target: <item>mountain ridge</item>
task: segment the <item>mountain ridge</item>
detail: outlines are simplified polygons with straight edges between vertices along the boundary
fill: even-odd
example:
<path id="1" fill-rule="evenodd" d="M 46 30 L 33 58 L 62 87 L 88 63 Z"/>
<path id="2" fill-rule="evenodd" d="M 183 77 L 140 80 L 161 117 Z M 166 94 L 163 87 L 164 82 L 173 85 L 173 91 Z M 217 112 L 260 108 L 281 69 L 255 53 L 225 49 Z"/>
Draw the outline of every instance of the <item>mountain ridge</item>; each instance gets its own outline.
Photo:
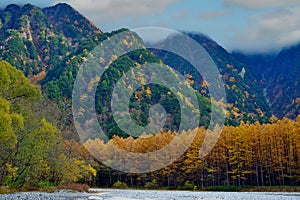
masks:
<path id="1" fill-rule="evenodd" d="M 22 7 L 15 5 L 10 5 L 0 12 L 0 29 L 3 34 L 0 41 L 0 56 L 22 71 L 34 81 L 40 83 L 44 89 L 44 93 L 52 98 L 69 98 L 72 90 L 72 84 L 76 75 L 78 67 L 82 64 L 90 51 L 102 41 L 124 30 L 120 30 L 110 33 L 104 33 L 85 17 L 69 5 L 64 3 L 41 9 L 35 6 L 28 4 Z M 209 37 L 201 33 L 193 32 L 185 32 L 185 34 L 198 42 L 210 55 L 219 69 L 225 84 L 228 101 L 228 125 L 237 125 L 242 121 L 252 123 L 256 121 L 263 123 L 267 123 L 272 114 L 267 102 L 272 96 L 271 92 L 273 89 L 267 86 L 261 75 L 265 70 L 266 63 L 264 58 L 256 60 L 258 67 L 254 68 L 251 67 L 253 63 L 246 61 L 249 57 L 235 53 L 230 53 L 223 47 Z M 161 54 L 154 51 L 155 57 L 147 52 L 139 52 L 133 56 L 125 59 L 128 64 L 133 62 L 135 58 L 141 62 L 159 60 L 176 67 L 181 68 L 181 73 L 190 73 L 194 76 L 188 78 L 194 81 L 194 86 L 201 96 L 209 98 L 207 90 L 201 76 L 191 73 L 188 64 L 167 55 Z M 141 116 L 140 110 L 134 115 L 138 118 L 143 118 L 144 123 L 146 123 L 146 116 Z M 280 115 L 272 108 L 274 114 L 280 117 L 293 115 Z M 138 55 L 144 55 L 143 59 L 140 59 Z M 239 75 L 244 69 L 244 76 Z M 293 110 L 299 112 L 297 106 Z M 174 63 L 168 63 L 168 57 L 170 58 L 169 60 Z M 281 102 L 276 102 L 272 105 L 279 104 Z M 276 80 L 281 80 L 276 76 Z M 100 106 L 102 110 L 105 106 Z M 297 88 L 293 88 L 298 92 Z"/>

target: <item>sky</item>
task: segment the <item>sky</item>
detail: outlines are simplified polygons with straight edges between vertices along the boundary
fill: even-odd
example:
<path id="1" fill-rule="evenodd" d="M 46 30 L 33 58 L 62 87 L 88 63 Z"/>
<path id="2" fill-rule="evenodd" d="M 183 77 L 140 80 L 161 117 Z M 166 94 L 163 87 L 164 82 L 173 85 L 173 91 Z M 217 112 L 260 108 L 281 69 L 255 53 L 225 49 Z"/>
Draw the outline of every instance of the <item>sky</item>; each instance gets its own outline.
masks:
<path id="1" fill-rule="evenodd" d="M 89 19 L 100 29 L 105 32 L 115 30 L 123 27 L 132 29 L 146 27 L 158 27 L 172 29 L 180 31 L 187 31 L 200 32 L 208 36 L 217 42 L 229 51 L 237 50 L 249 53 L 262 53 L 275 52 L 285 47 L 293 45 L 300 42 L 300 0 L 67 0 L 63 1 L 55 0 L 42 1 L 34 0 L 10 0 L 9 2 L 5 1 L 0 2 L 0 7 L 4 8 L 9 3 L 23 4 L 30 3 L 42 7 L 51 6 L 61 2 L 68 3 Z"/>

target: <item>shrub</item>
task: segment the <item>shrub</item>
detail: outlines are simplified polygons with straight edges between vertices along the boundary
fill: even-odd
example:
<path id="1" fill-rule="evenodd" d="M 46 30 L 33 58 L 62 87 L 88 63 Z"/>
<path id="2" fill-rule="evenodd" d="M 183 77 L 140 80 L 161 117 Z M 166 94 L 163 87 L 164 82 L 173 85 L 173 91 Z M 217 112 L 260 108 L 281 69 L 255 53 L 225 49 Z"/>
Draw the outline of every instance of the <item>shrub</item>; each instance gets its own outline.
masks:
<path id="1" fill-rule="evenodd" d="M 198 190 L 198 187 L 196 186 L 194 186 L 193 190 L 196 191 Z"/>
<path id="2" fill-rule="evenodd" d="M 159 187 L 159 185 L 156 179 L 153 179 L 152 182 L 147 182 L 145 186 L 145 188 L 150 189 L 158 189 Z"/>
<path id="3" fill-rule="evenodd" d="M 128 188 L 128 185 L 124 182 L 118 181 L 113 184 L 113 188 L 122 189 Z"/>
<path id="4" fill-rule="evenodd" d="M 186 181 L 184 185 L 182 187 L 178 187 L 178 189 L 187 190 L 195 190 L 195 185 L 189 181 Z"/>
<path id="5" fill-rule="evenodd" d="M 55 184 L 48 181 L 40 181 L 42 182 L 38 182 L 37 186 L 42 188 L 51 187 L 57 186 Z"/>

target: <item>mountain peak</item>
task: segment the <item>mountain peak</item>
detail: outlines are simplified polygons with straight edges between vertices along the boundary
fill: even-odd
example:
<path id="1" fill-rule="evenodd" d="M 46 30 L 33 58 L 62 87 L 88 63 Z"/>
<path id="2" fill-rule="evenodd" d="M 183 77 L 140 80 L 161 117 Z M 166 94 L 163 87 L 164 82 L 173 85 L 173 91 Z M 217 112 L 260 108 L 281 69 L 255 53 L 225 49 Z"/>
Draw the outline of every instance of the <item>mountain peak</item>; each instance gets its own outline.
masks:
<path id="1" fill-rule="evenodd" d="M 41 9 L 38 7 L 34 5 L 30 4 L 26 4 L 21 6 L 16 4 L 11 4 L 7 6 L 3 11 L 3 12 L 7 12 L 11 13 L 12 17 L 16 18 L 20 16 L 21 15 L 25 14 L 25 15 L 32 11 L 33 10 L 37 10 L 41 12 Z"/>
<path id="2" fill-rule="evenodd" d="M 43 13 L 42 12 L 41 8 L 38 7 L 34 5 L 30 4 L 25 4 L 21 9 L 22 14 L 27 14 L 32 12 L 33 11 L 38 11 L 39 13 Z"/>
<path id="3" fill-rule="evenodd" d="M 23 8 L 24 9 L 29 9 L 38 8 L 38 7 L 32 4 L 28 3 L 24 5 Z"/>
<path id="4" fill-rule="evenodd" d="M 69 5 L 64 3 L 62 3 L 55 6 L 42 9 L 41 8 L 31 4 L 20 5 L 12 4 L 7 6 L 4 10 L 0 11 L 0 58 L 8 61 L 19 69 L 22 69 L 27 76 L 31 76 L 38 81 L 44 76 L 43 74 L 54 67 L 57 63 L 62 61 L 66 55 L 70 54 L 72 49 L 75 51 L 81 41 L 88 37 L 97 38 L 100 31 L 87 19 Z"/>
<path id="5" fill-rule="evenodd" d="M 205 47 L 206 46 L 210 46 L 216 48 L 221 48 L 225 50 L 225 49 L 214 40 L 208 36 L 200 32 L 186 32 L 187 35 L 192 38 L 203 46 Z"/>
<path id="6" fill-rule="evenodd" d="M 85 38 L 92 35 L 92 34 L 97 33 L 99 34 L 102 33 L 93 23 L 86 18 L 80 13 L 68 4 L 64 3 L 60 3 L 56 5 L 51 7 L 45 8 L 43 10 L 44 13 L 52 24 L 63 34 L 67 37 L 70 38 L 81 38 L 79 39 Z M 75 42 L 77 41 L 73 41 L 73 43 Z"/>
<path id="7" fill-rule="evenodd" d="M 5 11 L 11 12 L 12 11 L 18 11 L 22 8 L 18 5 L 16 4 L 9 4 L 9 6 L 8 4 L 4 10 Z"/>
<path id="8" fill-rule="evenodd" d="M 51 7 L 45 8 L 46 9 L 52 9 L 50 8 L 59 10 L 61 11 L 62 10 L 66 11 L 67 10 L 71 11 L 69 10 L 77 12 L 72 6 L 66 3 L 59 3 Z"/>

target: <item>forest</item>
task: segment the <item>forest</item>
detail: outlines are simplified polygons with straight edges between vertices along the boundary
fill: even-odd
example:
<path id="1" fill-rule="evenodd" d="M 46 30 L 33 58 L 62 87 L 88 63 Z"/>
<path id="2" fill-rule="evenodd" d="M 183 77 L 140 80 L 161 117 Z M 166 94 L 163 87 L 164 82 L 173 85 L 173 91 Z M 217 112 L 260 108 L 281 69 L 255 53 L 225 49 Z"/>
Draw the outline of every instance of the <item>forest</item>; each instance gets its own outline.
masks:
<path id="1" fill-rule="evenodd" d="M 0 167 L 0 186 L 20 188 L 30 185 L 38 187 L 55 186 L 71 183 L 78 183 L 101 187 L 135 187 L 157 188 L 164 187 L 186 189 L 200 188 L 212 186 L 295 186 L 300 185 L 300 116 L 294 121 L 288 118 L 278 119 L 272 116 L 270 123 L 262 124 L 258 122 L 252 124 L 243 122 L 238 126 L 225 126 L 217 143 L 209 155 L 199 159 L 199 150 L 207 133 L 204 127 L 186 131 L 179 134 L 170 131 L 166 132 L 161 131 L 155 135 L 143 135 L 139 138 L 115 136 L 106 143 L 98 139 L 87 141 L 83 143 L 73 140 L 68 140 L 64 138 L 62 133 L 52 120 L 56 110 L 46 98 L 42 97 L 40 88 L 32 83 L 18 70 L 5 61 L 0 61 L 0 91 L 1 95 L 0 104 L 0 140 L 1 146 Z M 145 153 L 155 151 L 167 145 L 180 135 L 180 140 L 194 139 L 187 151 L 173 163 L 160 170 L 142 174 L 126 173 L 109 168 L 89 154 L 88 149 L 93 149 L 108 155 L 113 146 L 133 153 Z M 171 156 L 176 151 L 176 147 L 167 154 Z M 134 163 L 138 167 L 144 163 Z"/>
<path id="2" fill-rule="evenodd" d="M 203 190 L 210 188 L 236 188 L 259 187 L 300 188 L 300 127 L 299 58 L 300 46 L 283 50 L 276 56 L 248 56 L 237 53 L 231 53 L 207 36 L 200 33 L 184 33 L 198 43 L 205 49 L 220 72 L 219 79 L 223 81 L 226 94 L 226 104 L 221 100 L 212 99 L 208 90 L 210 83 L 186 60 L 170 52 L 148 48 L 142 38 L 136 33 L 124 28 L 110 32 L 103 32 L 84 16 L 66 3 L 42 9 L 29 4 L 22 6 L 12 4 L 0 11 L 0 193 L 34 190 L 44 190 L 51 191 L 68 188 L 87 191 L 88 187 L 158 189 Z M 152 135 L 140 132 L 131 136 L 121 128 L 114 117 L 111 102 L 115 86 L 123 76 L 127 88 L 133 89 L 133 84 L 126 80 L 131 77 L 142 85 L 132 93 L 128 107 L 129 112 L 134 122 L 143 128 L 151 122 L 150 111 L 154 105 L 159 104 L 165 109 L 166 117 L 163 129 Z M 91 77 L 82 80 L 91 87 L 96 86 L 95 105 L 97 120 L 85 124 L 93 128 L 96 122 L 102 127 L 107 140 L 96 137 L 97 133 L 82 140 L 77 132 L 73 114 L 80 114 L 81 119 L 89 119 L 92 110 L 85 106 L 72 110 L 72 99 L 74 92 L 73 86 L 80 70 L 87 63 L 107 63 L 102 77 L 96 75 L 94 68 L 87 74 Z M 149 63 L 168 67 L 168 73 L 161 73 L 162 68 L 150 75 L 158 79 L 183 83 L 189 91 L 195 93 L 200 109 L 194 109 L 186 116 L 182 115 L 179 98 L 184 99 L 188 105 L 188 99 L 182 93 L 174 92 L 170 88 L 157 84 L 146 84 L 147 76 L 133 70 Z M 104 41 L 115 41 L 112 46 L 119 46 L 126 49 L 135 46 L 142 47 L 119 57 L 115 55 L 110 57 L 94 56 L 94 49 L 102 45 Z M 208 130 L 212 112 L 216 111 L 221 113 L 217 105 L 224 108 L 226 117 L 222 131 L 216 143 L 209 135 L 215 130 Z M 122 163 L 127 163 L 125 172 L 109 167 L 119 155 L 118 149 L 129 153 L 121 158 Z M 199 114 L 199 125 L 184 127 L 183 131 L 178 133 L 182 121 L 188 121 L 194 112 Z M 209 154 L 202 156 L 201 148 L 205 142 L 213 147 Z M 134 154 L 148 154 L 152 155 L 148 158 L 138 159 L 128 164 Z M 175 141 L 174 146 L 162 154 L 154 154 Z M 90 102 L 86 95 L 78 96 L 78 102 Z M 126 38 L 119 40 L 113 40 L 115 36 L 126 33 Z M 145 166 L 149 166 L 151 172 L 139 173 Z M 165 159 L 173 160 L 158 169 Z M 177 43 L 176 37 L 168 37 L 171 43 Z M 184 147 L 185 151 L 178 157 L 178 152 Z M 124 104 L 116 104 L 120 107 L 128 106 Z"/>
<path id="3" fill-rule="evenodd" d="M 266 124 L 255 123 L 251 124 L 241 123 L 238 127 L 228 126 L 224 127 L 221 136 L 211 152 L 205 157 L 199 159 L 199 150 L 203 142 L 206 131 L 203 127 L 185 132 L 181 134 L 180 140 L 190 139 L 191 135 L 195 134 L 195 138 L 192 144 L 184 154 L 180 158 L 170 165 L 160 170 L 147 174 L 125 174 L 120 172 L 100 171 L 98 175 L 99 184 L 108 186 L 112 184 L 116 181 L 120 181 L 130 185 L 146 186 L 154 182 L 157 188 L 165 186 L 179 188 L 189 183 L 200 188 L 212 186 L 294 186 L 299 185 L 300 177 L 300 164 L 299 160 L 300 152 L 300 114 L 295 122 L 286 118 L 279 120 L 272 117 L 272 123 Z M 170 132 L 160 132 L 154 136 L 144 137 L 134 139 L 131 137 L 124 139 L 117 136 L 105 144 L 104 142 L 96 139 L 87 141 L 85 145 L 89 148 L 94 148 L 104 152 L 113 149 L 112 145 L 131 152 L 140 153 L 147 153 L 162 148 L 172 141 L 176 135 Z M 172 150 L 167 155 L 172 156 Z M 138 163 L 137 166 L 143 165 Z"/>

